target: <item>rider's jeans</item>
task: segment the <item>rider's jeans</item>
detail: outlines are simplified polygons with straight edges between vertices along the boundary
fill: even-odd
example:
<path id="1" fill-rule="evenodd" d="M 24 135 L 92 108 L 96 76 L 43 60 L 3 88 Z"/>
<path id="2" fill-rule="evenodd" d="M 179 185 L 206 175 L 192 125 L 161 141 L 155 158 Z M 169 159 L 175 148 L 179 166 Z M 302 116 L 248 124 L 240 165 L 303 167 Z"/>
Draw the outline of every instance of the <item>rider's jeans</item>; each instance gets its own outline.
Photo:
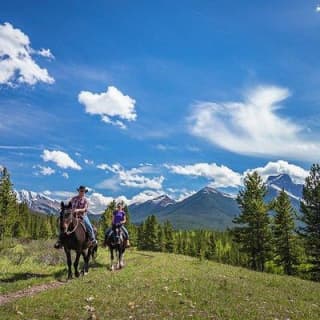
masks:
<path id="1" fill-rule="evenodd" d="M 83 220 L 83 221 L 85 225 L 87 230 L 88 230 L 89 236 L 92 240 L 95 240 L 95 237 L 92 225 L 87 215 L 84 215 Z"/>

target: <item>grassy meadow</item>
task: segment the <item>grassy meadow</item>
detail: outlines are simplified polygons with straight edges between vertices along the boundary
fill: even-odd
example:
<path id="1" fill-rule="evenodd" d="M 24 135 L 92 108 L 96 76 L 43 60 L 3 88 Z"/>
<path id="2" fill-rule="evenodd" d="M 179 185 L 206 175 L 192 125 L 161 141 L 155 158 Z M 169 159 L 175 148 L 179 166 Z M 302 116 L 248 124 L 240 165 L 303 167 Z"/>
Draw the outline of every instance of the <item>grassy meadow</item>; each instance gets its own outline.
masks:
<path id="1" fill-rule="evenodd" d="M 126 266 L 122 271 L 110 272 L 107 268 L 109 258 L 107 250 L 100 248 L 97 261 L 92 263 L 92 268 L 87 276 L 67 282 L 63 251 L 51 250 L 52 242 L 31 241 L 24 243 L 12 243 L 10 248 L 1 248 L 0 265 L 0 294 L 12 292 L 42 283 L 48 283 L 59 280 L 63 285 L 37 294 L 32 297 L 26 296 L 0 306 L 0 319 L 152 319 L 241 319 L 245 320 L 256 319 L 316 319 L 320 319 L 320 283 L 311 282 L 292 277 L 255 272 L 241 268 L 211 262 L 180 255 L 135 251 L 130 249 L 126 256 Z"/>

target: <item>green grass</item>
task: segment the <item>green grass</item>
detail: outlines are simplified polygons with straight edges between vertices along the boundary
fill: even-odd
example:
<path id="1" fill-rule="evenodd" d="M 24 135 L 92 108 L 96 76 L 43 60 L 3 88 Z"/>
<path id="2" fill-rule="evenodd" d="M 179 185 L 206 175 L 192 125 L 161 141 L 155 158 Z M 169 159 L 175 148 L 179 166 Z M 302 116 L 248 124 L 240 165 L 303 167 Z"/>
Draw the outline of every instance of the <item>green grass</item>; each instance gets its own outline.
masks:
<path id="1" fill-rule="evenodd" d="M 17 291 L 37 284 L 44 283 L 54 280 L 61 279 L 64 275 L 65 263 L 64 265 L 65 257 L 64 252 L 55 250 L 52 249 L 53 245 L 52 241 L 32 241 L 24 242 L 10 241 L 5 247 L 1 246 L 0 255 L 0 294 Z"/>
<path id="2" fill-rule="evenodd" d="M 126 267 L 122 270 L 113 273 L 107 270 L 108 255 L 106 251 L 101 249 L 96 264 L 90 271 L 88 276 L 70 281 L 64 286 L 37 294 L 33 298 L 29 297 L 22 298 L 4 306 L 0 307 L 0 319 L 126 319 L 242 319 L 246 320 L 255 319 L 316 319 L 320 319 L 320 284 L 291 277 L 259 273 L 240 268 L 195 259 L 179 255 L 133 251 L 126 254 Z M 65 270 L 60 264 L 55 266 L 56 270 Z M 39 279 L 48 281 L 54 278 L 54 274 L 46 279 Z M 50 274 L 46 266 L 43 270 L 46 274 Z"/>

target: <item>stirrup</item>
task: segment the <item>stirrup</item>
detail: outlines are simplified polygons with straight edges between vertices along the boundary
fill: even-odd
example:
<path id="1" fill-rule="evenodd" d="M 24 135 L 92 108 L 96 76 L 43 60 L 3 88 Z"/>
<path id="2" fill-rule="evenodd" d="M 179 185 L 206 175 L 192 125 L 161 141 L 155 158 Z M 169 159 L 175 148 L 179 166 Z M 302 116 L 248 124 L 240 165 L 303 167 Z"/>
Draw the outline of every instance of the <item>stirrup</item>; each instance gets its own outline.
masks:
<path id="1" fill-rule="evenodd" d="M 54 248 L 57 249 L 61 249 L 63 247 L 61 241 L 62 240 L 58 240 L 54 245 Z"/>

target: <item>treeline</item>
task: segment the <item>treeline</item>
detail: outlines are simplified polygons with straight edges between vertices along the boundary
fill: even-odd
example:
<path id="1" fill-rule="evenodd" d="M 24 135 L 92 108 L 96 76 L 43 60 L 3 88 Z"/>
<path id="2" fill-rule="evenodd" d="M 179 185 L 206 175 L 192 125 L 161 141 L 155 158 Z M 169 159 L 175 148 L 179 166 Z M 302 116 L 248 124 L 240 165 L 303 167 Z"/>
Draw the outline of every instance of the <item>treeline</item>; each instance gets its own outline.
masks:
<path id="1" fill-rule="evenodd" d="M 26 203 L 18 203 L 13 188 L 8 170 L 5 168 L 0 169 L 0 239 L 9 238 L 19 238 L 42 239 L 49 239 L 56 235 L 56 216 L 39 214 L 32 212 Z"/>
<path id="2" fill-rule="evenodd" d="M 320 165 L 314 164 L 311 168 L 309 176 L 306 178 L 303 190 L 303 196 L 301 202 L 301 213 L 295 212 L 291 204 L 288 194 L 283 190 L 280 191 L 277 197 L 267 204 L 264 200 L 267 192 L 267 187 L 257 172 L 252 173 L 247 175 L 244 180 L 244 188 L 238 193 L 237 201 L 240 207 L 241 211 L 240 215 L 233 220 L 236 226 L 232 231 L 233 239 L 239 246 L 240 252 L 246 257 L 249 268 L 258 271 L 267 271 L 269 265 L 273 266 L 284 273 L 290 275 L 298 274 L 311 279 L 318 281 L 320 280 Z M 295 221 L 300 221 L 300 225 L 296 226 Z"/>
<path id="3" fill-rule="evenodd" d="M 149 216 L 144 222 L 139 225 L 130 224 L 130 215 L 126 206 L 125 208 L 127 219 L 126 228 L 127 226 L 130 236 L 130 243 L 139 250 L 155 251 L 181 254 L 199 258 L 200 259 L 207 259 L 235 265 L 246 265 L 246 257 L 240 253 L 238 245 L 232 241 L 232 236 L 229 231 L 221 232 L 209 230 L 182 231 L 174 230 L 173 226 L 169 221 L 165 221 L 162 225 L 157 219 L 155 215 Z M 98 233 L 100 241 L 104 238 L 106 230 L 111 226 L 112 214 L 116 208 L 116 204 L 113 200 L 102 215 L 98 224 Z"/>
<path id="4" fill-rule="evenodd" d="M 280 191 L 277 197 L 268 203 L 264 202 L 267 188 L 257 171 L 246 175 L 244 185 L 238 194 L 237 199 L 241 212 L 234 220 L 235 227 L 231 230 L 220 232 L 207 230 L 185 231 L 176 231 L 168 220 L 161 225 L 154 216 L 150 216 L 139 226 L 130 223 L 130 215 L 126 206 L 127 218 L 127 225 L 130 235 L 131 243 L 139 249 L 146 250 L 178 253 L 235 265 L 245 266 L 257 271 L 275 272 L 302 276 L 313 280 L 320 281 L 320 165 L 314 164 L 311 168 L 303 188 L 303 197 L 301 201 L 301 213 L 295 212 L 291 204 L 289 196 L 284 190 Z M 10 176 L 6 168 L 1 168 L 0 173 L 0 240 L 13 237 L 18 238 L 47 239 L 56 236 L 57 216 L 39 214 L 32 212 L 25 203 L 18 203 L 10 180 Z M 99 237 L 102 241 L 106 230 L 110 225 L 112 218 L 112 214 L 116 207 L 116 202 L 112 201 L 96 224 Z M 300 220 L 299 227 L 295 222 Z"/>
<path id="5" fill-rule="evenodd" d="M 218 232 L 206 230 L 188 231 L 175 231 L 169 221 L 163 224 L 159 223 L 154 215 L 150 216 L 139 226 L 128 225 L 134 239 L 133 243 L 141 250 L 146 250 L 178 253 L 225 263 L 244 266 L 257 271 L 264 271 L 296 275 L 313 280 L 320 281 L 320 165 L 314 164 L 311 168 L 309 175 L 306 179 L 303 189 L 303 197 L 301 201 L 301 213 L 296 213 L 285 190 L 280 191 L 277 197 L 267 204 L 265 200 L 267 188 L 260 175 L 256 172 L 247 175 L 244 180 L 244 186 L 238 194 L 237 199 L 241 212 L 234 220 L 235 228 L 224 232 Z M 111 221 L 111 217 L 115 204 L 113 203 L 110 208 L 106 210 L 103 221 Z M 296 225 L 296 221 L 300 221 L 299 226 Z"/>

